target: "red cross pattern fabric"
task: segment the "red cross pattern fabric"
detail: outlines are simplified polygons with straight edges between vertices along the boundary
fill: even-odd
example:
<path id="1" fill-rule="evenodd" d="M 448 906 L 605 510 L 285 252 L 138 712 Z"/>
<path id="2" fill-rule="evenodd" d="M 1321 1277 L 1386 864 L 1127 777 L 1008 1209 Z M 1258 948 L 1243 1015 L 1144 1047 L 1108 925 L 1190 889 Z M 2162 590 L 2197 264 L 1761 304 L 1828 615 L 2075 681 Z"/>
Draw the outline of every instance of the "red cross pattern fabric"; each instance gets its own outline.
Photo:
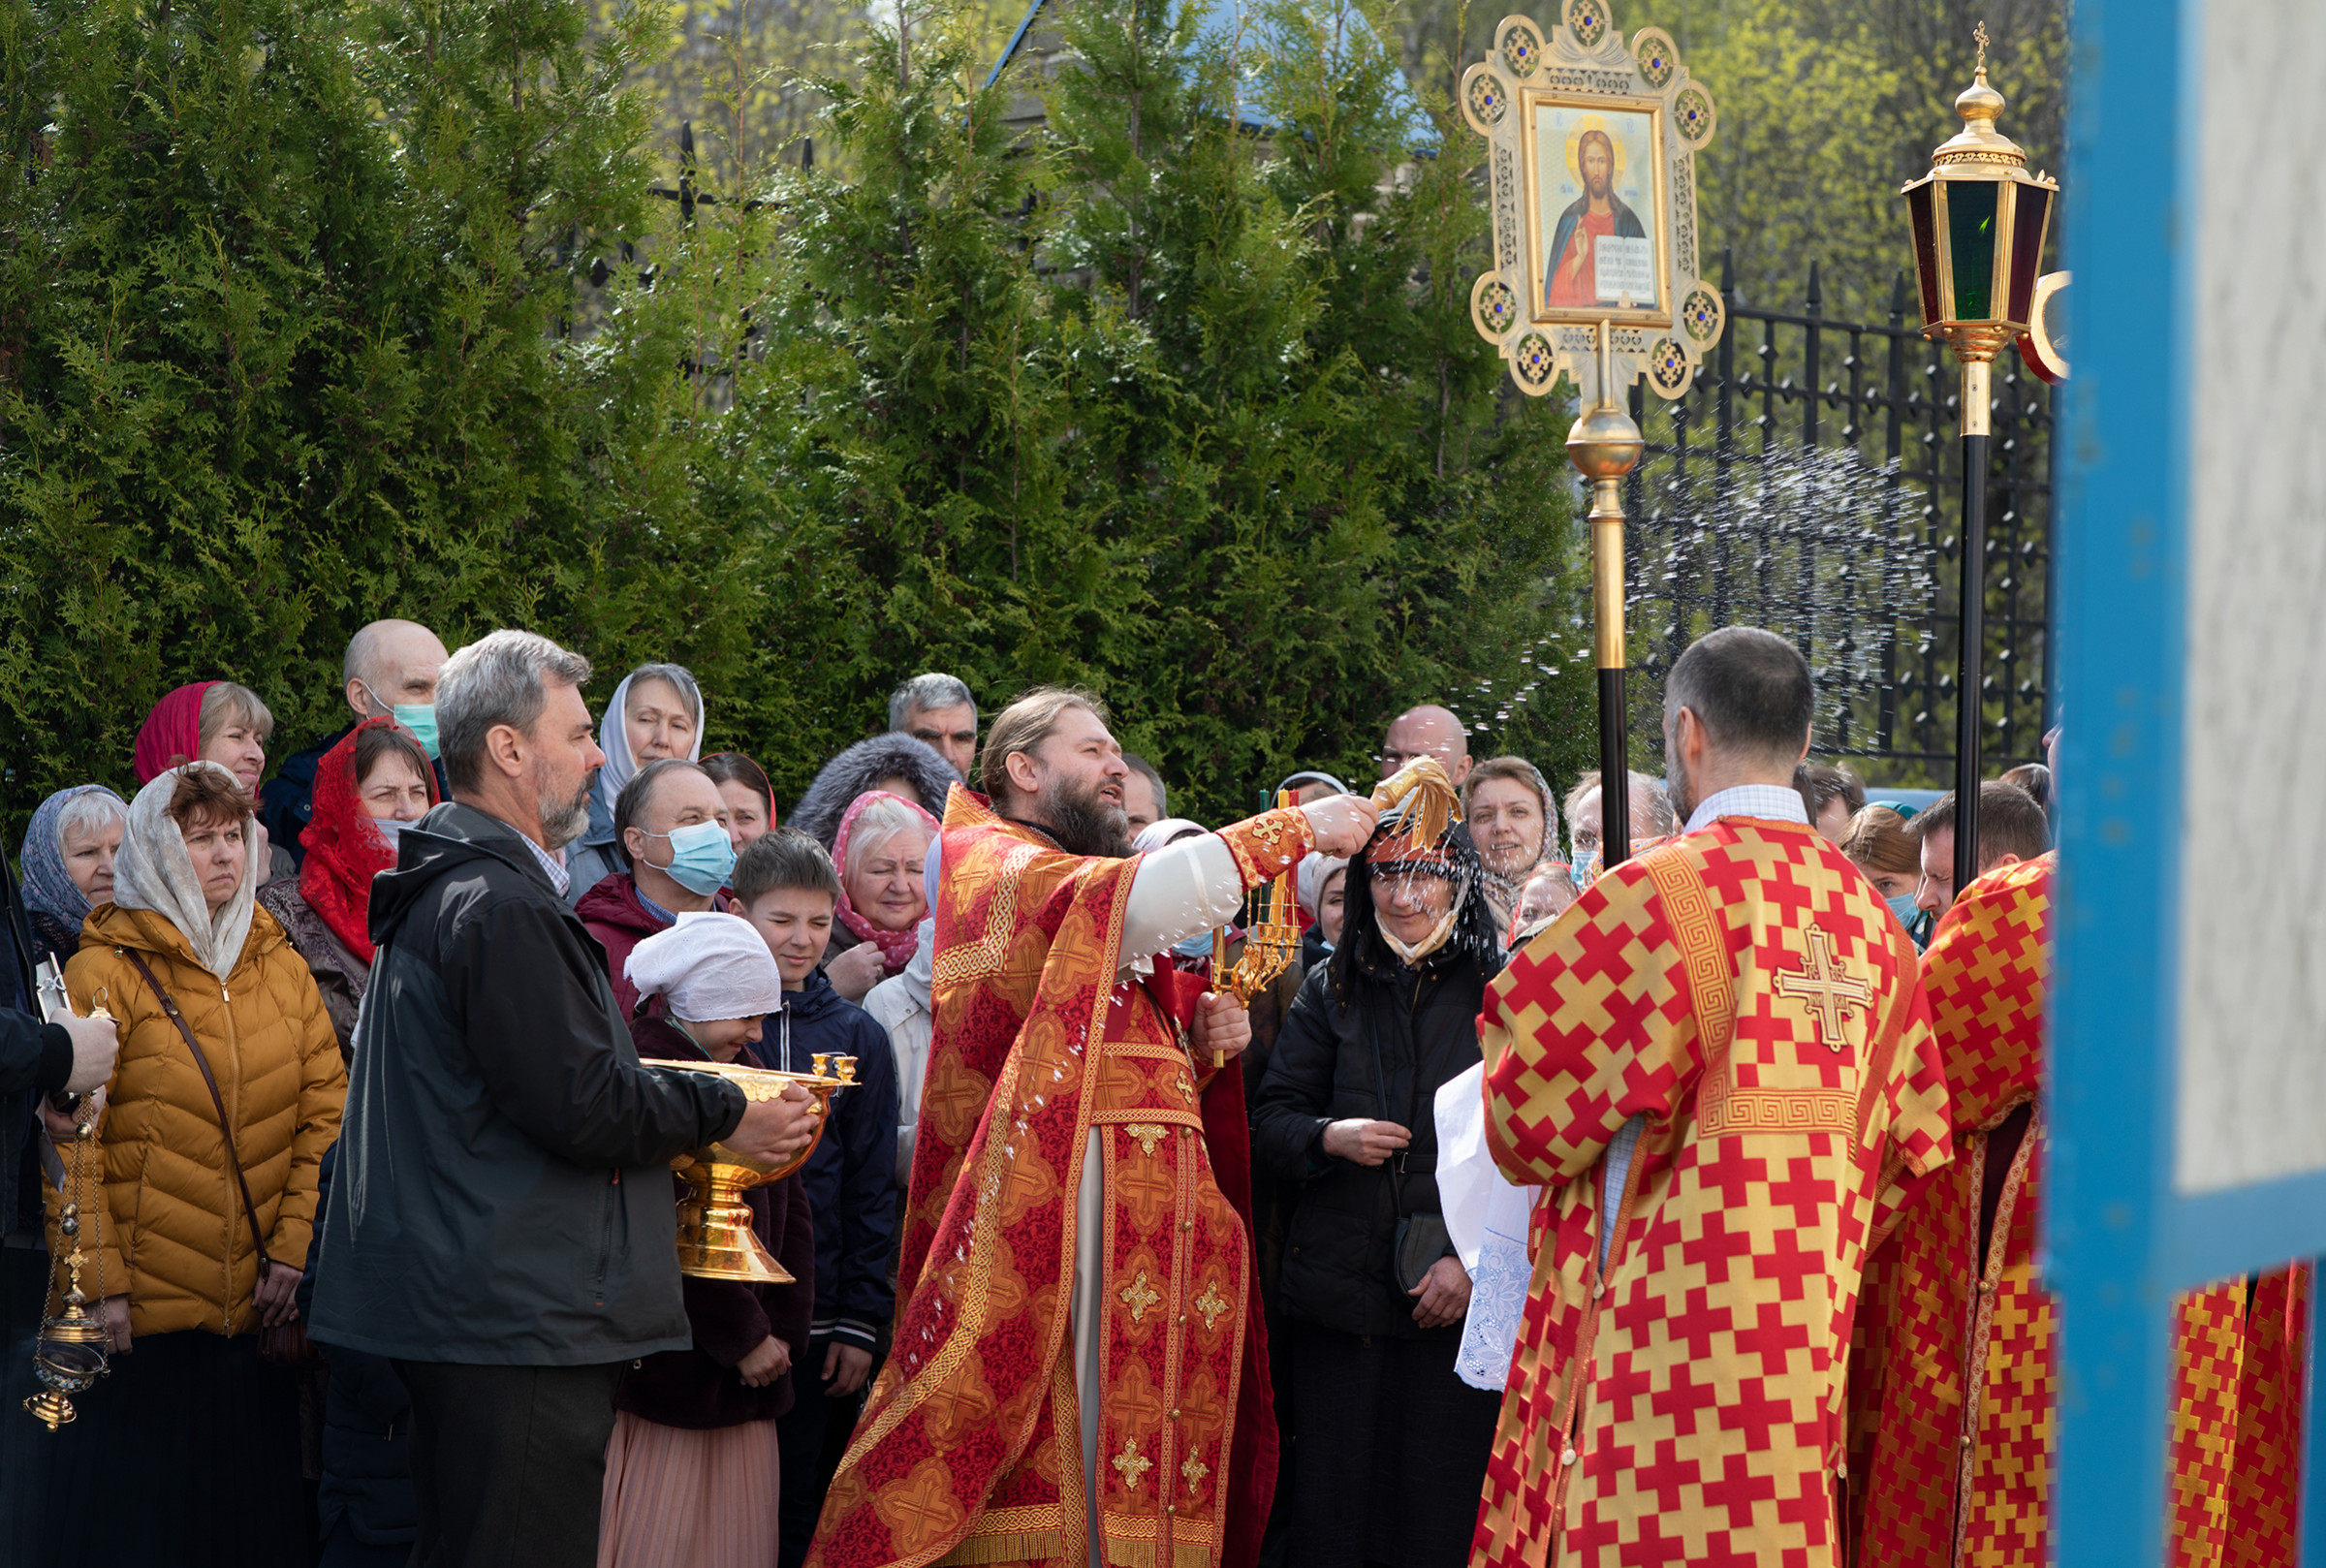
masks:
<path id="1" fill-rule="evenodd" d="M 1949 1092 L 1957 1163 L 1917 1191 L 1871 1260 L 1851 1361 L 1849 1532 L 1858 1568 L 2010 1568 L 2048 1560 L 2048 1499 L 2056 1440 L 2057 1314 L 2036 1273 L 2038 1198 L 2048 1135 L 2040 1101 L 2054 856 L 1992 871 L 1964 890 L 1923 957 L 1923 977 Z M 2168 1437 L 2168 1562 L 2175 1568 L 2292 1568 L 2295 1560 L 2292 1496 L 2299 1453 L 2300 1369 L 2308 1297 L 2307 1268 L 2185 1293 L 2176 1303 Z M 1980 1255 L 1982 1210 L 1991 1210 L 1987 1250 Z"/>
<path id="2" fill-rule="evenodd" d="M 1088 1563 L 1096 1525 L 1099 1556 L 1119 1568 L 1246 1568 L 1256 1557 L 1276 1464 L 1264 1333 L 1249 1233 L 1248 1142 L 1240 1068 L 1190 1061 L 1186 1026 L 1201 988 L 1167 970 L 1144 984 L 1122 978 L 1123 918 L 1139 860 L 1076 857 L 956 785 L 948 801 L 932 988 L 934 1029 L 901 1246 L 896 1340 L 825 1502 L 807 1568 Z M 1084 1160 L 1100 1167 L 1095 1298 L 1096 1496 L 1085 1486 L 1073 1307 Z M 1281 872 L 1313 845 L 1305 816 L 1287 809 L 1221 830 L 1248 887 Z"/>
<path id="3" fill-rule="evenodd" d="M 1489 989 L 1483 1019 L 1488 1141 L 1510 1180 L 1549 1187 L 1535 1222 L 1533 1277 L 1486 1483 L 1472 1557 L 1475 1568 L 1749 1562 L 1816 1568 L 1839 1560 L 1834 1480 L 1842 1457 L 1844 1371 L 1863 1257 L 1915 1183 L 1951 1158 L 1946 1098 L 1910 942 L 1858 868 L 1804 825 L 1731 818 L 1660 845 L 1611 870 L 1520 954 Z M 1646 1119 L 1622 1190 L 1608 1191 L 1605 1149 L 1634 1114 Z M 1599 1266 L 1602 1228 L 1613 1232 L 1606 1269 Z"/>

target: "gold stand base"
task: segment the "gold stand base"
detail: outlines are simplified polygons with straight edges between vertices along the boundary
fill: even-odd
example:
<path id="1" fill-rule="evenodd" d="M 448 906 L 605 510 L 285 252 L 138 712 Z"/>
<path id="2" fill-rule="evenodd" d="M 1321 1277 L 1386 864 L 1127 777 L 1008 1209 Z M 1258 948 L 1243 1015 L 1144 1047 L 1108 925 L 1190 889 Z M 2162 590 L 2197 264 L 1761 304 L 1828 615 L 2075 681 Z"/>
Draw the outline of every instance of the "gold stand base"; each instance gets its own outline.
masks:
<path id="1" fill-rule="evenodd" d="M 746 1168 L 698 1165 L 684 1175 L 689 1190 L 678 1206 L 677 1254 L 682 1273 L 696 1277 L 752 1283 L 781 1284 L 794 1282 L 795 1277 L 783 1270 L 755 1234 L 753 1212 L 740 1194 L 757 1176 Z"/>

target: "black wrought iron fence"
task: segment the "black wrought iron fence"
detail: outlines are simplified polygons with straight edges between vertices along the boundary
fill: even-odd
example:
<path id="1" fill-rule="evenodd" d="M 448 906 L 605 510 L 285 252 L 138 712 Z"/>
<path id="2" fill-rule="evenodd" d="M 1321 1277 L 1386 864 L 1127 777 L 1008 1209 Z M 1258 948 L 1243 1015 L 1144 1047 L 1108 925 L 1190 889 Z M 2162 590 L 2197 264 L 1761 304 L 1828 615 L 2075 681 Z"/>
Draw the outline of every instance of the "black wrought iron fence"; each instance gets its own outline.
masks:
<path id="1" fill-rule="evenodd" d="M 1911 295 L 1901 273 L 1885 325 L 1827 320 L 1814 266 L 1799 312 L 1759 308 L 1739 298 L 1727 258 L 1722 260 L 1728 329 L 1686 396 L 1668 404 L 1634 386 L 1631 410 L 1648 437 L 1647 455 L 1629 482 L 1627 553 L 1635 732 L 1658 745 L 1661 676 L 1691 639 L 1721 624 L 1753 623 L 1794 638 L 1818 674 L 1823 698 L 1818 751 L 1863 757 L 1885 783 L 1945 786 L 1953 758 L 1959 639 L 1961 469 L 1959 374 L 1952 361 L 1906 320 Z M 2047 710 L 2045 639 L 2051 507 L 2049 473 L 2052 421 L 2048 388 L 2009 355 L 1996 364 L 1986 575 L 1985 750 L 1990 771 L 2038 758 Z"/>

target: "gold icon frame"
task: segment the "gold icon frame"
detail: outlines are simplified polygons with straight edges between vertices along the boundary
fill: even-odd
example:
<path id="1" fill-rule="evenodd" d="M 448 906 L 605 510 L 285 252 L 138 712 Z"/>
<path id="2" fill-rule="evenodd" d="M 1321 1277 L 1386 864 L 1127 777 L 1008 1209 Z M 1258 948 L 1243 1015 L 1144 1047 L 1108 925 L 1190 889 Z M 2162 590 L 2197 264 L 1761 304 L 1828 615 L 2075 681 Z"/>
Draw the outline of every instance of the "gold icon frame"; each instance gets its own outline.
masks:
<path id="1" fill-rule="evenodd" d="M 1546 29 L 1524 15 L 1508 16 L 1497 25 L 1493 47 L 1462 76 L 1457 102 L 1467 125 L 1487 141 L 1495 267 L 1476 279 L 1470 296 L 1473 327 L 1498 348 L 1519 389 L 1531 395 L 1548 395 L 1562 378 L 1589 397 L 1601 398 L 1642 377 L 1666 400 L 1682 395 L 1726 324 L 1719 291 L 1699 277 L 1693 156 L 1711 142 L 1718 121 L 1712 94 L 1688 74 L 1670 36 L 1658 27 L 1641 28 L 1627 45 L 1617 32 L 1605 0 L 1565 0 L 1556 26 Z M 1544 281 L 1556 212 L 1545 212 L 1537 114 L 1543 109 L 1647 117 L 1653 177 L 1637 182 L 1650 196 L 1657 298 L 1651 304 L 1550 305 Z M 1611 386 L 1601 389 L 1598 339 L 1605 327 Z"/>

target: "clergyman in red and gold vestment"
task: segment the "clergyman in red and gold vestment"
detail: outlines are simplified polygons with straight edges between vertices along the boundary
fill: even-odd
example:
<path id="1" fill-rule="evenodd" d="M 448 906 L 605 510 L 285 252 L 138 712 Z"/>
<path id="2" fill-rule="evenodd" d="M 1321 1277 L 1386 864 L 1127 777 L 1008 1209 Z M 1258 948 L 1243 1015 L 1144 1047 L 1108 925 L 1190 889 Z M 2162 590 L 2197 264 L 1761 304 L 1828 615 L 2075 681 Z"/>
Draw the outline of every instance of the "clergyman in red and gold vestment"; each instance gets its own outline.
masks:
<path id="1" fill-rule="evenodd" d="M 1809 669 L 1790 642 L 1747 627 L 1700 639 L 1675 665 L 1666 685 L 1667 759 L 1682 833 L 1607 870 L 1489 987 L 1483 1019 L 1487 1141 L 1509 1180 L 1546 1186 L 1530 1238 L 1533 1266 L 1471 1553 L 1474 1568 L 1565 1568 L 1573 1564 L 1751 1563 L 1820 1568 L 1839 1561 L 1835 1485 L 1842 1455 L 1846 1354 L 1864 1253 L 1914 1182 L 1950 1158 L 1945 1097 L 1910 941 L 1861 872 L 1810 827 L 1790 778 L 1808 742 L 1815 700 Z"/>
<path id="2" fill-rule="evenodd" d="M 919 1568 L 929 1563 L 1249 1568 L 1273 1492 L 1276 1450 L 1248 1215 L 1248 1142 L 1241 1071 L 1231 1055 L 1250 1035 L 1243 1010 L 1150 956 L 1235 918 L 1246 894 L 1315 849 L 1345 855 L 1369 836 L 1376 808 L 1348 797 L 1274 811 L 1147 856 L 1128 856 L 1120 791 L 1126 771 L 1095 698 L 1048 690 L 1028 694 L 993 720 L 980 770 L 993 800 L 955 789 L 944 821 L 932 979 L 933 1033 L 900 1246 L 897 1318 L 892 1350 L 825 1503 L 807 1568 Z"/>
<path id="3" fill-rule="evenodd" d="M 2038 1196 L 2047 1134 L 2040 1097 L 2054 856 L 2042 855 L 1984 874 L 1952 905 L 1923 959 L 1924 981 L 1949 1091 L 1957 1160 L 1907 1203 L 1899 1224 L 1870 1260 L 1852 1365 L 1850 1507 L 1859 1568 L 2008 1568 L 2050 1561 L 2047 1516 L 2056 1429 L 2056 1307 L 2036 1276 Z M 2310 1284 L 2308 1267 L 2185 1293 L 2177 1301 L 2168 1452 L 2167 1562 L 2174 1568 L 2293 1568 L 2304 1344 Z"/>

